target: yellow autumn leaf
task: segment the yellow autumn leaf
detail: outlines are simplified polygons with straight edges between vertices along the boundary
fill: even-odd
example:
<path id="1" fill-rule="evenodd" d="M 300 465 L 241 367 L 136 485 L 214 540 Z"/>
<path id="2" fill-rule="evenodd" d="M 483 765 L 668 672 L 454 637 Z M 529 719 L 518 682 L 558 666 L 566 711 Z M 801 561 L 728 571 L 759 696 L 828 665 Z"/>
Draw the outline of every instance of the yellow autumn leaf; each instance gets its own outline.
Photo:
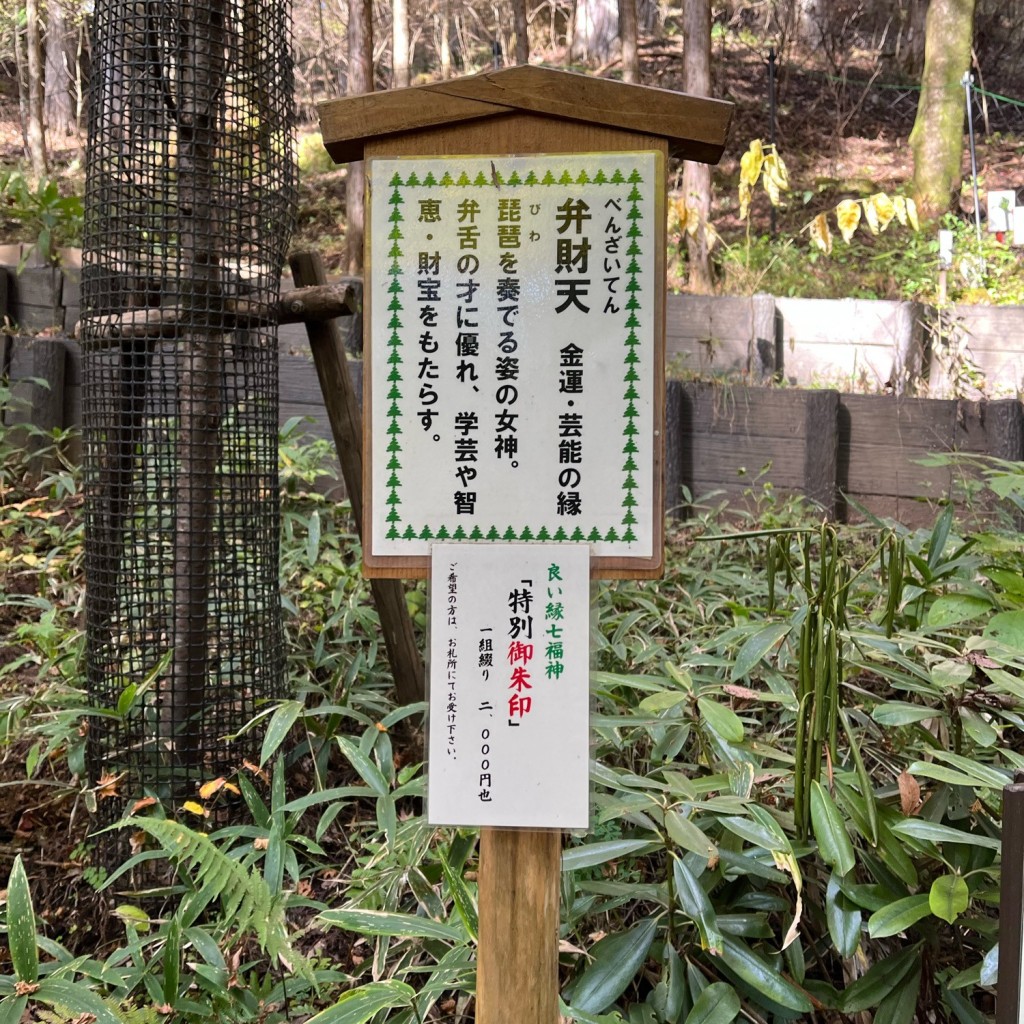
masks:
<path id="1" fill-rule="evenodd" d="M 764 156 L 762 144 L 758 138 L 750 143 L 749 149 L 741 156 L 740 173 L 740 183 L 748 185 L 751 189 L 756 184 L 764 162 Z"/>
<path id="2" fill-rule="evenodd" d="M 788 189 L 788 173 L 781 157 L 773 150 L 764 156 L 762 182 L 764 188 L 774 207 L 780 204 L 781 192 Z"/>
<path id="3" fill-rule="evenodd" d="M 704 229 L 705 245 L 709 253 L 713 249 L 716 244 L 721 240 L 719 235 L 711 224 L 705 222 Z"/>
<path id="4" fill-rule="evenodd" d="M 907 197 L 905 201 L 906 205 L 907 218 L 911 227 L 916 231 L 920 228 L 916 204 L 912 198 Z"/>
<path id="5" fill-rule="evenodd" d="M 847 199 L 840 202 L 836 208 L 836 217 L 838 226 L 844 241 L 849 243 L 861 220 L 861 208 L 859 202 Z"/>
<path id="6" fill-rule="evenodd" d="M 700 225 L 700 214 L 698 209 L 694 206 L 690 205 L 685 208 L 685 219 L 683 223 L 686 233 L 689 237 L 694 237 Z"/>
<path id="7" fill-rule="evenodd" d="M 810 235 L 813 242 L 826 254 L 830 254 L 832 249 L 832 238 L 830 229 L 825 214 L 821 213 L 810 223 Z"/>
<path id="8" fill-rule="evenodd" d="M 895 214 L 895 207 L 889 196 L 884 193 L 876 193 L 867 199 L 865 206 L 873 209 L 877 217 L 878 230 L 884 231 L 892 220 Z"/>
<path id="9" fill-rule="evenodd" d="M 774 152 L 775 160 L 775 172 L 779 179 L 780 187 L 784 190 L 789 190 L 789 180 L 788 169 L 782 157 L 777 151 Z"/>
<path id="10" fill-rule="evenodd" d="M 906 201 L 905 197 L 901 196 L 893 196 L 892 200 L 896 218 L 901 225 L 906 226 L 908 222 L 907 214 Z"/>
<path id="11" fill-rule="evenodd" d="M 185 801 L 182 805 L 182 809 L 194 815 L 204 817 L 209 816 L 209 811 L 200 804 L 194 801 Z"/>
<path id="12" fill-rule="evenodd" d="M 198 793 L 201 799 L 207 800 L 225 786 L 226 782 L 225 778 L 221 777 L 207 782 L 200 786 Z"/>
<path id="13" fill-rule="evenodd" d="M 863 207 L 864 217 L 872 234 L 876 236 L 879 232 L 879 223 L 878 212 L 876 208 L 869 199 L 860 201 Z"/>
<path id="14" fill-rule="evenodd" d="M 671 201 L 669 205 L 668 228 L 670 232 L 683 229 L 686 221 L 686 206 L 684 198 L 678 197 Z"/>
<path id="15" fill-rule="evenodd" d="M 752 186 L 741 180 L 739 187 L 739 214 L 741 220 L 747 218 L 752 194 Z"/>

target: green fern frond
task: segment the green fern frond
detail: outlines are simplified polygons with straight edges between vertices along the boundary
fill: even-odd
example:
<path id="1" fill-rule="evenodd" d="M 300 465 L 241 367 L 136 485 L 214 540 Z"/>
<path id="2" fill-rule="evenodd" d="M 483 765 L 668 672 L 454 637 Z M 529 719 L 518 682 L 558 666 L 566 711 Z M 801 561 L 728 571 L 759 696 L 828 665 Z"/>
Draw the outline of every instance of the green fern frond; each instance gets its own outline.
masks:
<path id="1" fill-rule="evenodd" d="M 164 1020 L 152 1006 L 139 1007 L 123 1006 L 111 999 L 102 998 L 101 1002 L 121 1024 L 164 1024 Z M 34 1018 L 42 1024 L 79 1024 L 84 1015 L 80 1006 L 71 1007 L 55 1002 L 49 1007 L 37 1002 L 31 1007 Z"/>
<path id="2" fill-rule="evenodd" d="M 145 1006 L 136 1006 L 122 1007 L 120 1013 L 125 1024 L 165 1024 L 166 1018 L 159 1015 L 153 1006 L 147 1005 Z"/>
<path id="3" fill-rule="evenodd" d="M 305 974 L 308 965 L 292 950 L 288 939 L 284 896 L 272 894 L 262 875 L 224 852 L 208 835 L 194 830 L 179 821 L 139 817 L 123 819 L 121 826 L 143 830 L 158 842 L 169 858 L 191 876 L 198 891 L 200 904 L 219 900 L 224 923 L 241 933 L 251 932 L 268 955 L 301 974 Z"/>

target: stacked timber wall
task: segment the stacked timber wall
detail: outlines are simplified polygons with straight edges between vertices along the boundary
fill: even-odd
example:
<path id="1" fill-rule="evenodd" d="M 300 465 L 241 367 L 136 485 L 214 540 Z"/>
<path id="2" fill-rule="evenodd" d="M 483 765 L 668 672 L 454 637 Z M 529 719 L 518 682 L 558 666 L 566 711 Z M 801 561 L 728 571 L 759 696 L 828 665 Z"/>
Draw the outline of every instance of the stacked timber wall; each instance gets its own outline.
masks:
<path id="1" fill-rule="evenodd" d="M 715 377 L 715 383 L 672 379 L 667 398 L 666 509 L 680 510 L 684 495 L 749 503 L 765 500 L 767 483 L 775 495 L 804 494 L 837 519 L 857 518 L 858 507 L 914 525 L 931 520 L 937 501 L 964 497 L 964 483 L 955 467 L 922 465 L 920 460 L 935 452 L 963 452 L 1024 461 L 1024 419 L 1018 395 L 1024 388 L 1024 308 L 958 307 L 953 312 L 961 340 L 968 339 L 972 365 L 989 386 L 986 393 L 1014 397 L 972 400 L 911 397 L 909 384 L 935 373 L 927 309 L 912 303 L 882 302 L 671 296 L 668 303 L 667 354 L 677 376 Z M 0 369 L 22 401 L 4 413 L 6 423 L 30 421 L 46 429 L 76 426 L 79 422 L 80 382 L 78 345 L 68 337 L 78 317 L 77 270 L 73 265 L 64 272 L 37 266 L 6 274 L 8 334 L 0 335 Z M 303 327 L 291 324 L 279 330 L 281 423 L 297 416 L 306 418 L 312 435 L 331 437 Z M 358 317 L 346 323 L 350 351 L 358 351 Z M 362 389 L 361 361 L 348 360 L 357 394 Z M 790 385 L 833 385 L 812 390 L 758 385 L 781 381 Z M 849 394 L 857 387 L 876 394 Z"/>

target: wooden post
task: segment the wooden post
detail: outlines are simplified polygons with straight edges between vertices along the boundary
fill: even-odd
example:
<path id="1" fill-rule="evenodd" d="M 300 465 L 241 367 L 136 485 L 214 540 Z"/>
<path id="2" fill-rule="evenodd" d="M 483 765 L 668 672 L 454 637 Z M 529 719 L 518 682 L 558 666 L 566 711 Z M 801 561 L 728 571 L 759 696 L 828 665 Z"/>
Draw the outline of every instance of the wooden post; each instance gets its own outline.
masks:
<path id="1" fill-rule="evenodd" d="M 986 404 L 987 433 L 989 441 L 988 450 L 991 456 L 1008 461 L 1024 461 L 1024 407 L 1018 399 L 993 400 Z"/>
<path id="2" fill-rule="evenodd" d="M 839 394 L 835 391 L 808 391 L 805 400 L 805 429 L 804 492 L 806 497 L 820 506 L 828 519 L 835 519 L 837 499 L 837 468 L 839 444 Z"/>
<path id="3" fill-rule="evenodd" d="M 557 831 L 502 830 L 483 827 L 480 838 L 479 896 L 479 930 L 476 1021 L 480 1024 L 558 1024 L 558 933 L 561 836 Z"/>
<path id="4" fill-rule="evenodd" d="M 1024 460 L 1024 406 L 1018 398 L 989 401 L 985 405 L 988 445 L 988 454 L 995 458 L 1011 462 L 1018 462 Z M 1018 530 L 1024 530 L 1024 512 L 1015 509 L 1011 514 L 1012 521 Z"/>
<path id="5" fill-rule="evenodd" d="M 337 323 L 333 320 L 306 322 L 306 329 L 346 487 L 351 503 L 358 534 L 363 539 L 363 501 L 362 418 L 348 371 L 345 347 Z M 401 581 L 388 579 L 371 579 L 371 586 L 400 703 L 409 704 L 423 700 L 425 693 L 423 660 L 418 649 Z M 292 253 L 289 260 L 296 285 L 326 285 L 326 276 L 319 255 L 314 252 Z"/>
<path id="6" fill-rule="evenodd" d="M 769 381 L 781 373 L 782 368 L 779 354 L 776 306 L 774 296 L 766 293 L 757 293 L 751 298 L 752 318 L 752 334 L 748 365 L 751 378 L 756 381 Z"/>
<path id="7" fill-rule="evenodd" d="M 890 374 L 890 382 L 897 395 L 903 395 L 916 380 L 921 377 L 924 361 L 924 340 L 925 308 L 922 304 L 914 302 L 902 302 L 897 306 L 892 370 Z"/>
<path id="8" fill-rule="evenodd" d="M 5 426 L 21 425 L 48 433 L 63 426 L 64 383 L 67 352 L 61 339 L 33 338 L 15 336 L 10 339 L 10 357 L 8 365 L 0 364 L 0 372 L 8 371 L 13 401 L 8 408 L 0 410 Z M 33 477 L 40 477 L 47 467 L 46 457 L 35 454 L 49 444 L 48 440 L 33 430 L 25 429 L 18 444 L 32 454 L 31 471 Z"/>
<path id="9" fill-rule="evenodd" d="M 996 1024 L 1021 1024 L 1022 1018 L 1021 996 L 1022 992 L 1021 977 L 1024 961 L 1022 954 L 1022 932 L 1024 928 L 1024 784 L 1019 773 L 1014 783 L 1004 787 L 1002 873 L 1000 889 L 999 936 L 999 962 L 997 982 Z"/>
<path id="10" fill-rule="evenodd" d="M 664 497 L 665 513 L 673 519 L 682 519 L 682 489 L 684 485 L 689 486 L 691 482 L 683 473 L 684 453 L 687 446 L 692 445 L 692 438 L 688 435 L 684 436 L 683 415 L 683 383 L 677 380 L 669 380 L 666 387 L 666 406 L 664 426 Z"/>

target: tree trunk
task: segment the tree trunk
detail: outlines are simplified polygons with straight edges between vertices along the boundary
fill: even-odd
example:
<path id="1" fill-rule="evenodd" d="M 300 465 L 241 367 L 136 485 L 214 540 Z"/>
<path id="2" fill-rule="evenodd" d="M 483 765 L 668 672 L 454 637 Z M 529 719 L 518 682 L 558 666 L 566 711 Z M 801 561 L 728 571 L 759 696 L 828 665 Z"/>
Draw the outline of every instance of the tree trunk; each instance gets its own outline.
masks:
<path id="1" fill-rule="evenodd" d="M 688 269 L 688 286 L 690 291 L 699 294 L 711 294 L 713 285 L 706 226 L 710 217 L 711 201 L 711 170 L 708 164 L 686 161 L 684 165 L 683 190 L 686 207 L 696 210 L 698 224 L 695 233 L 687 235 Z M 683 0 L 684 64 L 683 91 L 698 96 L 708 96 L 711 86 L 711 0 Z"/>
<path id="2" fill-rule="evenodd" d="M 45 123 L 51 146 L 62 144 L 64 139 L 76 129 L 75 105 L 72 96 L 74 58 L 73 41 L 69 34 L 64 8 L 58 0 L 49 0 L 46 29 L 45 66 L 45 101 L 44 105 Z"/>
<path id="3" fill-rule="evenodd" d="M 965 94 L 961 81 L 970 64 L 975 0 L 931 0 L 926 19 L 925 57 L 921 92 L 914 126 L 909 138 L 914 160 L 914 192 L 920 216 L 925 220 L 934 220 L 949 210 L 954 192 L 961 180 Z"/>
<path id="4" fill-rule="evenodd" d="M 624 82 L 637 84 L 640 80 L 640 70 L 638 50 L 638 33 L 636 0 L 618 0 L 619 32 L 621 45 L 622 77 Z"/>
<path id="5" fill-rule="evenodd" d="M 920 77 L 923 67 L 925 47 L 925 28 L 928 0 L 909 0 L 909 9 L 897 57 L 900 67 L 905 74 L 915 77 Z"/>
<path id="6" fill-rule="evenodd" d="M 524 65 L 529 63 L 530 53 L 530 47 L 528 31 L 528 22 L 526 0 L 513 0 L 512 5 L 515 36 L 515 59 L 517 65 Z"/>
<path id="7" fill-rule="evenodd" d="M 449 0 L 443 0 L 441 7 L 439 30 L 439 51 L 442 79 L 447 81 L 452 75 L 452 62 L 450 28 L 450 5 Z"/>
<path id="8" fill-rule="evenodd" d="M 618 13 L 617 0 L 577 0 L 573 24 L 572 41 L 570 51 L 573 59 L 591 59 L 604 63 L 611 59 L 618 41 Z"/>
<path id="9" fill-rule="evenodd" d="M 392 47 L 393 71 L 393 87 L 404 87 L 409 86 L 411 81 L 410 72 L 411 54 L 409 24 L 408 0 L 393 0 L 392 8 L 393 18 Z"/>
<path id="10" fill-rule="evenodd" d="M 38 179 L 47 175 L 48 168 L 43 126 L 43 67 L 38 5 L 36 0 L 26 0 L 27 100 L 28 117 L 25 134 L 28 153 L 33 175 Z"/>
<path id="11" fill-rule="evenodd" d="M 372 0 L 348 0 L 348 70 L 347 93 L 351 95 L 373 91 L 373 57 Z M 365 175 L 363 161 L 353 161 L 348 166 L 346 189 L 346 221 L 347 273 L 358 276 L 363 270 L 364 207 Z"/>

